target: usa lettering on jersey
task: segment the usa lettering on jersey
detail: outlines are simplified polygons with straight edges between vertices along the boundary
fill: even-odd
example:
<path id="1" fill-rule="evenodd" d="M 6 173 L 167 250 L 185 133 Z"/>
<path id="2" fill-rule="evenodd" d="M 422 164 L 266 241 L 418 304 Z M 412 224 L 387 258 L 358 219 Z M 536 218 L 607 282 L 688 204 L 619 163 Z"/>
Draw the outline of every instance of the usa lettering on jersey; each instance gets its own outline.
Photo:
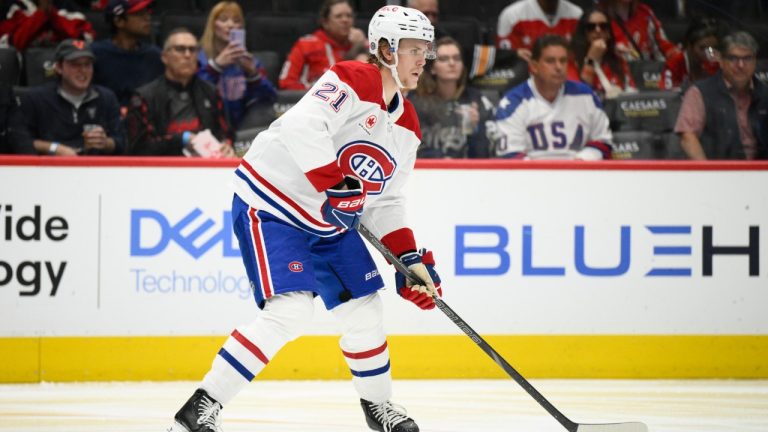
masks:
<path id="1" fill-rule="evenodd" d="M 605 151 L 610 148 L 612 137 L 609 127 L 609 120 L 603 111 L 600 101 L 591 89 L 582 83 L 567 80 L 557 99 L 551 103 L 545 99 L 536 91 L 532 78 L 528 81 L 509 91 L 500 102 L 496 120 L 497 133 L 496 152 L 498 156 L 510 158 L 523 158 L 575 159 L 586 149 L 591 147 L 601 154 L 599 158 L 606 158 Z"/>

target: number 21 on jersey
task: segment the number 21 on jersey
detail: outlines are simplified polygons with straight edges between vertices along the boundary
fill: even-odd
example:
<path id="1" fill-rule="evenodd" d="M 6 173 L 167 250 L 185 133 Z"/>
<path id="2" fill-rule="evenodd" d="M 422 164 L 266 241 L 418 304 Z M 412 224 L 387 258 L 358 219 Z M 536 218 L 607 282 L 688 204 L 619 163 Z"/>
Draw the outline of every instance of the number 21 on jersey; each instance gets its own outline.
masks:
<path id="1" fill-rule="evenodd" d="M 339 91 L 339 87 L 335 84 L 330 82 L 325 82 L 320 84 L 319 88 L 312 93 L 312 96 L 316 97 L 324 101 L 329 101 L 331 107 L 337 112 L 340 110 L 341 106 L 348 98 L 348 93 L 344 90 Z"/>

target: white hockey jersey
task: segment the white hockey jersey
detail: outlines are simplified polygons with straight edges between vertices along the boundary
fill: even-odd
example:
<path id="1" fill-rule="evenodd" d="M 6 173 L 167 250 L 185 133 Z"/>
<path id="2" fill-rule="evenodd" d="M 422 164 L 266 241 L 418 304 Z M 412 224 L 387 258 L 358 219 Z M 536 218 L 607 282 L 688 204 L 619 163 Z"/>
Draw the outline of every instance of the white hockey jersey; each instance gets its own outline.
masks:
<path id="1" fill-rule="evenodd" d="M 421 136 L 417 116 L 411 104 L 398 92 L 389 107 L 385 106 L 381 74 L 376 66 L 356 61 L 339 62 L 323 75 L 300 101 L 255 138 L 236 171 L 235 188 L 238 195 L 253 208 L 266 211 L 306 232 L 323 237 L 337 235 L 340 231 L 323 220 L 320 208 L 326 199 L 325 190 L 341 182 L 345 174 L 355 175 L 363 181 L 367 199 L 361 222 L 380 238 L 394 232 L 410 232 L 406 224 L 402 188 L 413 169 Z M 396 247 L 404 250 L 415 249 L 415 243 Z M 409 244 L 413 242 L 412 234 L 401 240 Z"/>
<path id="2" fill-rule="evenodd" d="M 610 159 L 612 135 L 609 126 L 609 121 L 596 94 L 585 84 L 573 81 L 566 81 L 556 99 L 551 103 L 539 94 L 531 77 L 530 79 L 506 93 L 499 103 L 496 116 L 496 129 L 492 137 L 495 141 L 497 156 L 511 158 L 548 159 L 583 159 L 587 160 Z"/>

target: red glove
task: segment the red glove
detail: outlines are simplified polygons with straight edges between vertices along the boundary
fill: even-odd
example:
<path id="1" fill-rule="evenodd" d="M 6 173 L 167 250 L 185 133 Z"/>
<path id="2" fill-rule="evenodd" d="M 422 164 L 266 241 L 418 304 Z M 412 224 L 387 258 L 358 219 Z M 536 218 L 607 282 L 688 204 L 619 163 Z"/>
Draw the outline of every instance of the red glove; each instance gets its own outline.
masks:
<path id="1" fill-rule="evenodd" d="M 427 310 L 435 308 L 434 296 L 442 297 L 441 281 L 439 276 L 434 269 L 435 262 L 431 251 L 422 248 L 418 253 L 414 252 L 407 253 L 400 257 L 403 263 L 414 273 L 424 281 L 426 285 L 414 285 L 400 272 L 396 272 L 396 284 L 398 293 L 405 299 L 412 302 L 422 309 Z"/>

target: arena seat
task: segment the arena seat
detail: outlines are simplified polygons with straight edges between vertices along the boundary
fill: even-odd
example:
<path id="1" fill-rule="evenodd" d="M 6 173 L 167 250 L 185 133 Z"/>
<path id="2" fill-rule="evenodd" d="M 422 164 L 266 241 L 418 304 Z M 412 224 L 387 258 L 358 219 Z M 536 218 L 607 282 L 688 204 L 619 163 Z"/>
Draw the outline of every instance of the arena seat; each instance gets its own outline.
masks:
<path id="1" fill-rule="evenodd" d="M 688 20 L 680 19 L 675 18 L 675 19 L 666 18 L 660 20 L 663 29 L 668 40 L 676 44 L 681 48 L 683 45 L 685 35 L 690 24 Z"/>
<path id="2" fill-rule="evenodd" d="M 387 3 L 383 0 L 359 0 L 356 10 L 357 15 L 364 15 L 371 16 L 380 8 Z"/>
<path id="3" fill-rule="evenodd" d="M 638 90 L 642 91 L 651 90 L 658 90 L 659 88 L 662 73 L 665 65 L 665 61 L 655 61 L 649 60 L 647 61 L 639 61 L 629 62 L 630 72 Z"/>
<path id="4" fill-rule="evenodd" d="M 41 84 L 45 82 L 55 80 L 55 73 L 53 68 L 55 61 L 55 48 L 45 48 L 36 47 L 28 48 L 24 53 L 24 69 L 25 85 L 29 86 L 33 86 Z"/>
<path id="5" fill-rule="evenodd" d="M 255 13 L 271 13 L 273 10 L 272 0 L 238 0 L 237 2 L 241 7 L 244 14 Z M 217 4 L 221 0 L 197 0 L 197 8 L 207 16 L 212 7 Z"/>
<path id="6" fill-rule="evenodd" d="M 274 105 L 275 112 L 278 117 L 284 113 L 294 105 L 305 95 L 306 91 L 302 90 L 278 90 L 277 95 L 277 99 Z"/>
<path id="7" fill-rule="evenodd" d="M 316 27 L 316 21 L 313 16 L 307 15 L 291 14 L 293 15 L 247 15 L 246 20 L 246 38 L 248 49 L 256 51 L 264 51 L 269 50 L 278 53 L 281 65 L 293 45 L 300 37 L 312 32 Z"/>
<path id="8" fill-rule="evenodd" d="M 94 40 L 98 40 L 111 37 L 110 27 L 105 18 L 105 15 L 103 11 L 89 11 L 91 10 L 83 12 L 86 17 L 88 21 L 93 27 L 96 34 Z"/>
<path id="9" fill-rule="evenodd" d="M 238 127 L 238 131 L 250 129 L 262 129 L 268 127 L 270 123 L 276 119 L 276 113 L 273 105 L 267 105 L 261 104 L 259 105 L 251 105 L 246 111 Z"/>
<path id="10" fill-rule="evenodd" d="M 157 38 L 157 44 L 162 47 L 166 37 L 174 28 L 184 27 L 191 31 L 199 40 L 204 30 L 207 17 L 203 13 L 187 12 L 181 12 L 176 11 L 163 14 L 160 18 L 160 23 Z"/>
<path id="11" fill-rule="evenodd" d="M 170 12 L 185 12 L 190 13 L 198 10 L 196 0 L 163 0 L 161 1 L 155 1 L 152 6 L 152 10 L 154 14 L 162 14 Z"/>
<path id="12" fill-rule="evenodd" d="M 768 85 L 768 59 L 762 58 L 764 59 L 758 59 L 756 69 L 755 76 L 763 82 Z"/>
<path id="13" fill-rule="evenodd" d="M 661 158 L 668 160 L 687 160 L 688 158 L 680 145 L 680 136 L 673 132 L 668 132 L 660 135 L 659 140 L 660 145 L 659 149 Z"/>
<path id="14" fill-rule="evenodd" d="M 253 51 L 252 54 L 260 60 L 267 73 L 267 76 L 270 81 L 277 86 L 277 82 L 282 65 L 280 61 L 279 55 L 276 51 L 266 50 L 264 51 Z"/>
<path id="15" fill-rule="evenodd" d="M 613 159 L 620 160 L 655 159 L 660 159 L 658 148 L 658 136 L 652 132 L 644 131 L 625 131 L 623 132 L 615 132 L 613 135 L 613 146 L 614 148 L 612 153 Z"/>
<path id="16" fill-rule="evenodd" d="M 12 47 L 0 48 L 0 82 L 7 83 L 13 86 L 18 84 L 21 76 L 18 52 Z"/>
<path id="17" fill-rule="evenodd" d="M 605 100 L 605 110 L 611 121 L 612 125 L 616 125 L 618 131 L 633 131 L 668 132 L 673 130 L 682 100 L 681 94 L 676 91 L 662 91 L 658 90 L 631 94 L 624 94 L 614 99 Z"/>
<path id="18" fill-rule="evenodd" d="M 663 0 L 644 0 L 643 2 L 649 6 L 653 11 L 656 16 L 660 18 L 676 18 L 680 16 L 680 11 L 678 11 L 677 1 Z"/>
<path id="19" fill-rule="evenodd" d="M 465 65 L 471 65 L 471 57 L 474 49 L 474 45 L 480 43 L 481 37 L 480 22 L 475 19 L 470 17 L 463 18 L 441 19 L 438 25 L 446 34 L 457 40 L 462 49 Z"/>
<path id="20" fill-rule="evenodd" d="M 308 14 L 316 19 L 320 6 L 321 2 L 314 0 L 273 0 L 272 5 L 272 11 L 278 13 L 291 13 Z"/>
<path id="21" fill-rule="evenodd" d="M 485 0 L 476 2 L 464 0 L 441 0 L 440 5 L 441 15 L 451 17 L 472 17 L 481 21 L 486 22 L 493 23 L 493 28 L 495 29 L 499 14 L 507 6 L 513 2 L 510 0 Z"/>

